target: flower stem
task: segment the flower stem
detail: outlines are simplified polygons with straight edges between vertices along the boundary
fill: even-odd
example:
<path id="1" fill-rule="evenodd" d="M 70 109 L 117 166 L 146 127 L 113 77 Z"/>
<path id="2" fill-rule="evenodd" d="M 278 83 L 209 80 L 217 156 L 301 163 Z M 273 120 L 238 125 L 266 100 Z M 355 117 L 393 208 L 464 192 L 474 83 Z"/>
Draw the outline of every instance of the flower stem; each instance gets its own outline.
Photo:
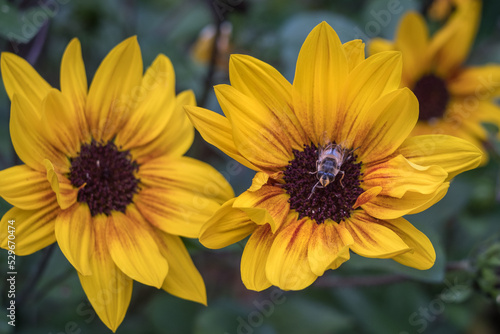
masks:
<path id="1" fill-rule="evenodd" d="M 210 61 L 208 69 L 204 82 L 204 88 L 200 100 L 199 105 L 202 107 L 206 107 L 206 103 L 208 98 L 209 93 L 212 89 L 213 82 L 213 77 L 215 73 L 216 63 L 218 56 L 218 50 L 217 45 L 220 35 L 221 29 L 221 25 L 224 19 L 218 11 L 217 11 L 213 1 L 207 0 L 207 3 L 213 15 L 214 22 L 215 28 L 215 34 L 212 47 Z"/>

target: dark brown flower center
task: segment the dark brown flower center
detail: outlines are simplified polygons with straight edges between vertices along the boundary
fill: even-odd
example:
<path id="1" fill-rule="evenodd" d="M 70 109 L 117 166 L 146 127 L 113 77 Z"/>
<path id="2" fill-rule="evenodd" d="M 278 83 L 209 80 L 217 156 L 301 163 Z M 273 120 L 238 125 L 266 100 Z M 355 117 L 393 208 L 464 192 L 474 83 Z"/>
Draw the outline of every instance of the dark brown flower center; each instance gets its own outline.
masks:
<path id="1" fill-rule="evenodd" d="M 361 170 L 362 162 L 356 163 L 356 155 L 351 151 L 347 151 L 342 159 L 332 159 L 328 156 L 318 157 L 318 148 L 314 145 L 309 146 L 305 145 L 302 151 L 294 150 L 294 159 L 290 161 L 284 173 L 284 188 L 290 196 L 289 200 L 291 209 L 295 209 L 299 214 L 299 218 L 308 216 L 319 224 L 328 219 L 339 222 L 350 217 L 353 205 L 363 190 L 360 186 Z M 320 159 L 319 168 L 317 163 Z"/>
<path id="2" fill-rule="evenodd" d="M 444 114 L 450 98 L 450 95 L 448 91 L 444 80 L 432 74 L 424 76 L 418 80 L 413 89 L 413 91 L 419 102 L 419 120 L 424 121 L 429 121 L 438 118 L 442 118 Z"/>
<path id="3" fill-rule="evenodd" d="M 76 157 L 70 159 L 71 165 L 70 172 L 68 178 L 75 187 L 85 186 L 79 190 L 77 199 L 78 201 L 87 203 L 93 216 L 104 213 L 109 216 L 112 211 L 116 211 L 125 212 L 126 206 L 132 202 L 133 195 L 139 191 L 139 179 L 134 175 L 138 170 L 139 166 L 136 161 L 132 160 L 129 150 L 122 151 L 117 148 L 113 142 L 102 144 L 93 140 L 90 144 L 83 144 L 79 153 Z"/>

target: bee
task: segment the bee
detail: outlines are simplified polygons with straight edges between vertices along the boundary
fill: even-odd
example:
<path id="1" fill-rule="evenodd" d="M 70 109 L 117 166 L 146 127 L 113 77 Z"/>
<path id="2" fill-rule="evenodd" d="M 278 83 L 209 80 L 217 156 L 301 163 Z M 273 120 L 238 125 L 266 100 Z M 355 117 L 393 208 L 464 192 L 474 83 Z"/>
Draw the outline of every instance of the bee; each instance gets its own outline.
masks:
<path id="1" fill-rule="evenodd" d="M 342 175 L 339 181 L 343 188 L 342 180 L 344 177 L 345 172 L 339 169 L 352 151 L 341 147 L 340 145 L 330 143 L 324 147 L 319 145 L 318 152 L 318 158 L 316 162 L 316 172 L 310 172 L 310 174 L 316 174 L 318 181 L 313 187 L 308 199 L 312 196 L 316 188 L 324 188 L 334 181 L 338 174 Z"/>

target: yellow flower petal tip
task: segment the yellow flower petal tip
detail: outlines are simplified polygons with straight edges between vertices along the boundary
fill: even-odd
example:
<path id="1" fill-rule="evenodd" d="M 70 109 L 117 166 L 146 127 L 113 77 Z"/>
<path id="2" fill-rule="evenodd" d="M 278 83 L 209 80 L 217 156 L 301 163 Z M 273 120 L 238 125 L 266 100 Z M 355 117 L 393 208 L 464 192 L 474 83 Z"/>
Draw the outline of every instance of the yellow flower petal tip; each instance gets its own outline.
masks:
<path id="1" fill-rule="evenodd" d="M 423 16 L 415 12 L 410 12 L 404 15 L 396 32 L 394 42 L 378 39 L 371 40 L 369 48 L 371 54 L 389 50 L 401 51 L 404 62 L 401 86 L 410 88 L 415 94 L 419 102 L 419 120 L 412 132 L 412 136 L 428 134 L 446 134 L 467 140 L 483 150 L 484 155 L 481 161 L 481 165 L 487 164 L 488 156 L 485 144 L 488 139 L 488 134 L 481 123 L 491 123 L 500 128 L 500 108 L 493 103 L 500 94 L 499 86 L 491 83 L 500 80 L 500 65 L 494 64 L 483 66 L 468 67 L 465 63 L 476 35 L 481 15 L 481 1 L 471 0 L 455 1 L 456 9 L 446 20 L 441 28 L 431 36 Z M 452 3 L 448 1 L 436 1 L 436 9 L 438 3 Z M 489 82 L 483 80 L 487 76 L 493 80 Z"/>
<path id="2" fill-rule="evenodd" d="M 2 227 L 13 218 L 16 222 L 16 255 L 28 255 L 56 242 L 65 256 L 77 271 L 84 291 L 101 320 L 114 332 L 124 319 L 131 297 L 133 280 L 164 290 L 176 296 L 206 305 L 207 301 L 203 279 L 193 263 L 180 237 L 198 237 L 203 224 L 221 209 L 222 205 L 235 196 L 231 186 L 217 170 L 203 162 L 183 156 L 194 141 L 194 129 L 183 107 L 196 105 L 194 93 L 189 90 L 176 94 L 174 68 L 168 57 L 160 54 L 144 72 L 140 48 L 136 36 L 132 36 L 113 48 L 101 63 L 89 88 L 79 40 L 73 38 L 65 50 L 61 63 L 61 90 L 53 89 L 23 58 L 4 52 L 1 57 L 1 71 L 6 90 L 12 101 L 10 127 L 14 149 L 24 164 L 0 171 L 0 196 L 15 206 L 2 217 Z M 102 291 L 117 291 L 102 304 Z M 7 247 L 5 234 L 0 234 L 2 247 Z"/>
<path id="3" fill-rule="evenodd" d="M 365 59 L 361 41 L 352 41 L 342 45 L 333 29 L 323 21 L 309 34 L 300 51 L 293 85 L 268 64 L 249 56 L 233 55 L 230 62 L 230 85 L 217 85 L 215 92 L 225 116 L 197 107 L 184 107 L 190 119 L 205 139 L 230 156 L 257 172 L 249 189 L 237 197 L 225 203 L 201 228 L 200 241 L 209 248 L 221 248 L 249 237 L 241 259 L 241 274 L 244 285 L 249 289 L 260 291 L 274 285 L 284 290 L 300 290 L 310 285 L 327 270 L 335 269 L 348 260 L 350 251 L 372 258 L 390 258 L 404 265 L 424 270 L 430 268 L 435 262 L 436 254 L 428 238 L 402 217 L 425 210 L 441 199 L 448 189 L 450 179 L 460 173 L 476 167 L 481 159 L 481 151 L 472 144 L 456 137 L 437 135 L 411 136 L 419 116 L 417 98 L 409 88 L 400 88 L 405 54 L 385 47 L 384 51 Z"/>

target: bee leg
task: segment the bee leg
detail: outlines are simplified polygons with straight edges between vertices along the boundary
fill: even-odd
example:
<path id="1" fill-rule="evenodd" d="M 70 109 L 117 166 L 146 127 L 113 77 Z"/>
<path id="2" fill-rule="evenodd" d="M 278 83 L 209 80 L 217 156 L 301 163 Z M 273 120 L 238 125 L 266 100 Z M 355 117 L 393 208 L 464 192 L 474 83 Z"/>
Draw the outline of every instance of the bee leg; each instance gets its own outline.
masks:
<path id="1" fill-rule="evenodd" d="M 339 181 L 342 187 L 343 189 L 344 187 L 342 183 L 342 179 L 343 179 L 345 174 L 344 171 L 339 171 L 339 173 L 342 173 L 342 176 Z"/>
<path id="2" fill-rule="evenodd" d="M 320 184 L 319 180 L 313 187 L 311 192 L 307 199 L 308 201 L 314 193 L 315 189 L 318 188 L 322 188 L 324 187 Z"/>
<path id="3" fill-rule="evenodd" d="M 313 174 L 311 175 L 317 174 L 317 171 L 313 172 L 309 172 L 309 174 Z"/>

